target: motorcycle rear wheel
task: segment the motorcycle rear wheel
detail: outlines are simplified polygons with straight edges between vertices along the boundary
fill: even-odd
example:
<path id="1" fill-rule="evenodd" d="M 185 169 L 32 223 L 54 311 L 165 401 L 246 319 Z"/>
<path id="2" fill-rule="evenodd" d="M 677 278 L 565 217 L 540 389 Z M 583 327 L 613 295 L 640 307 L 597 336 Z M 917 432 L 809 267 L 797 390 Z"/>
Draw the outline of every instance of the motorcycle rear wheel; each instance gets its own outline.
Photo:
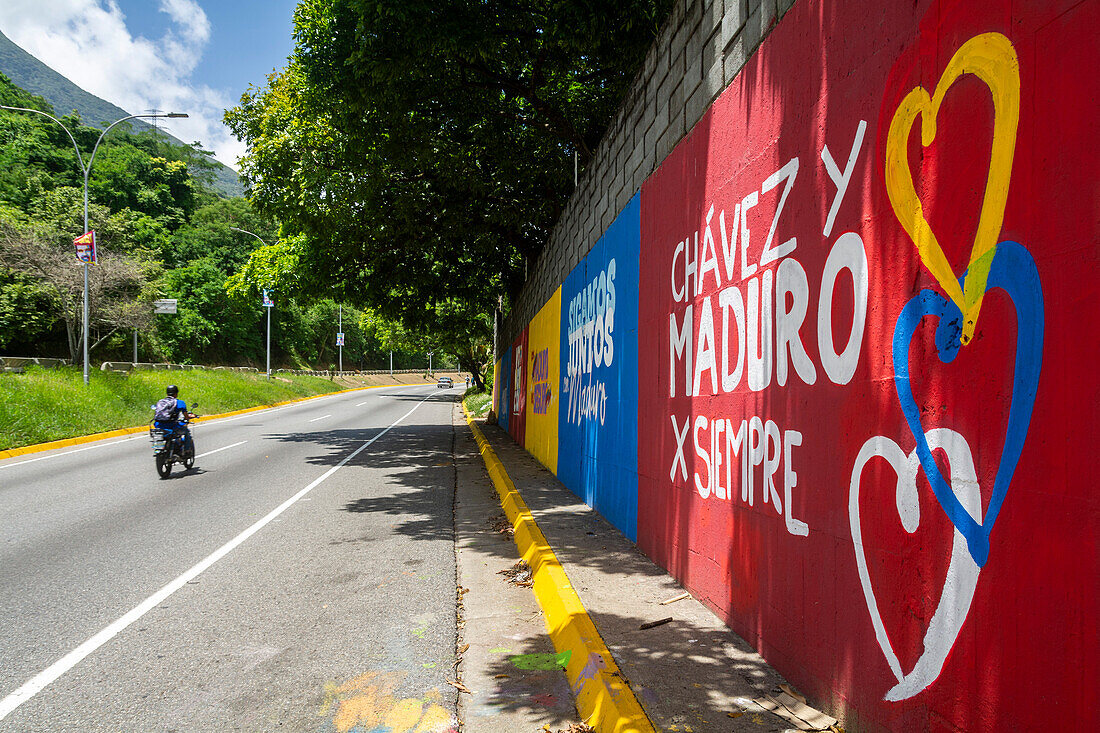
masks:
<path id="1" fill-rule="evenodd" d="M 155 456 L 156 468 L 161 479 L 166 479 L 170 476 L 172 468 L 172 463 L 167 458 L 167 453 L 160 453 Z"/>

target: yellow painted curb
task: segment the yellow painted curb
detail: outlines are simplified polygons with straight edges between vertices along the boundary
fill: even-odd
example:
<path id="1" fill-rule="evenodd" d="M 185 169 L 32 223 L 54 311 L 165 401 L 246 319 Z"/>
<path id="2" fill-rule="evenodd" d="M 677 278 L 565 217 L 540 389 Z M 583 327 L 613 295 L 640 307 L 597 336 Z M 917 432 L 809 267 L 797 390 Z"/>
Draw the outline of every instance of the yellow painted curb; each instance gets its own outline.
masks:
<path id="1" fill-rule="evenodd" d="M 105 432 L 54 441 L 0 451 L 0 460 L 23 455 L 88 443 L 147 431 L 150 426 L 145 425 L 135 427 L 121 428 Z M 313 399 L 351 392 L 383 387 L 400 386 L 404 385 L 373 385 L 364 387 L 354 388 L 289 400 L 268 405 L 264 405 L 213 415 L 199 417 L 194 422 L 200 422 L 218 419 L 277 407 Z"/>
<path id="2" fill-rule="evenodd" d="M 529 510 L 494 451 L 463 404 L 464 412 L 508 519 L 513 526 L 515 541 L 522 557 L 532 568 L 534 593 L 543 611 L 550 637 L 559 654 L 570 653 L 565 671 L 582 718 L 599 733 L 653 733 L 655 729 L 622 674 Z"/>

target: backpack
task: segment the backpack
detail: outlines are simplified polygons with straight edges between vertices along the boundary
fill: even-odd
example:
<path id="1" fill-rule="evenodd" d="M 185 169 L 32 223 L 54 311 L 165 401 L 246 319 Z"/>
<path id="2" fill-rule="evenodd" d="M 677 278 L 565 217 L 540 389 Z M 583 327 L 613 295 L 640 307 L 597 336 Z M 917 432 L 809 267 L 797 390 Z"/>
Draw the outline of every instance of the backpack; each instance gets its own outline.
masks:
<path id="1" fill-rule="evenodd" d="M 158 401 L 154 407 L 154 421 L 160 421 L 171 422 L 176 420 L 177 412 L 177 399 L 173 397 L 165 397 Z"/>

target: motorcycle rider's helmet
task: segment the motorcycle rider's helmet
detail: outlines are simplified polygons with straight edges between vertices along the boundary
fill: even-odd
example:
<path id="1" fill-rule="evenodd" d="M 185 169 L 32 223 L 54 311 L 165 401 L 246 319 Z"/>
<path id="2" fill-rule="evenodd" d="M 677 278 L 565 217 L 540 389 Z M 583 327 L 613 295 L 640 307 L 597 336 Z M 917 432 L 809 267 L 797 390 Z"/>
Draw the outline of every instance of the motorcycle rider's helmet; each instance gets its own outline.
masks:
<path id="1" fill-rule="evenodd" d="M 169 385 L 166 389 L 167 396 L 172 397 L 178 397 L 178 387 L 175 385 Z"/>

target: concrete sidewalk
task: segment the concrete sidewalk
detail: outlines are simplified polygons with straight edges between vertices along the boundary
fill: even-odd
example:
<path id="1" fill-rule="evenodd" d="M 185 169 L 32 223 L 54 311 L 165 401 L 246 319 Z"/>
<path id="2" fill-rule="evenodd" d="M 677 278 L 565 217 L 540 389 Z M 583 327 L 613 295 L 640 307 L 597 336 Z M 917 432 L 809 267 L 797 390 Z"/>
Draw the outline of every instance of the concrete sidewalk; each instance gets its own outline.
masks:
<path id="1" fill-rule="evenodd" d="M 498 427 L 477 423 L 529 509 L 599 633 L 656 731 L 757 731 L 828 730 L 835 721 L 802 704 L 783 678 L 702 604 L 689 596 L 661 605 L 685 593 L 669 574 L 640 553 L 635 545 L 580 500 Z M 492 598 L 498 586 L 507 585 L 496 571 L 511 567 L 520 556 L 508 533 L 500 531 L 500 501 L 489 480 L 474 440 L 459 407 L 455 421 L 458 474 L 459 581 L 471 590 L 463 595 L 467 614 L 463 641 L 471 645 L 463 662 L 464 682 L 476 695 L 464 696 L 466 731 L 512 731 L 559 730 L 587 715 L 571 712 L 570 686 L 560 669 L 545 670 L 539 679 L 517 675 L 510 660 L 519 655 L 540 655 L 532 659 L 548 659 L 554 650 L 533 593 L 523 588 L 508 588 L 508 597 Z M 672 617 L 671 621 L 645 629 L 641 626 Z M 598 714 L 585 721 L 600 729 Z M 511 650 L 508 655 L 492 653 L 501 647 Z M 471 532 L 481 525 L 488 532 Z"/>

